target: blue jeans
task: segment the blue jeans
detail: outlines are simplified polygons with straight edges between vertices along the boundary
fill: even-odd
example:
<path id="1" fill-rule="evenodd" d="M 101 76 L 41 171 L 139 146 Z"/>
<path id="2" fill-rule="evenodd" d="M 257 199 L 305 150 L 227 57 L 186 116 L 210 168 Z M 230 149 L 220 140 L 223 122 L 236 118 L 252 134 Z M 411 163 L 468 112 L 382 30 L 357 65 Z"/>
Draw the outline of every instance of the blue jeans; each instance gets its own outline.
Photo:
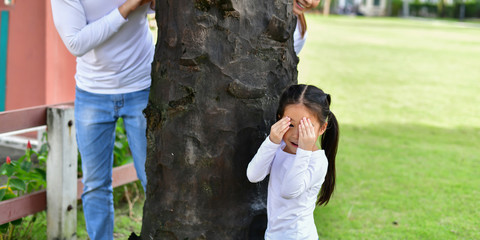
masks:
<path id="1" fill-rule="evenodd" d="M 143 113 L 148 101 L 149 89 L 125 94 L 97 94 L 84 91 L 77 87 L 75 99 L 75 121 L 77 142 L 82 161 L 84 191 L 82 195 L 83 208 L 88 232 L 90 239 L 95 240 L 99 239 L 104 240 L 113 239 L 114 217 L 112 178 L 113 152 L 114 147 L 116 122 L 119 117 L 123 117 L 128 140 L 138 177 L 145 189 L 147 181 L 145 171 L 146 149 L 146 120 Z"/>

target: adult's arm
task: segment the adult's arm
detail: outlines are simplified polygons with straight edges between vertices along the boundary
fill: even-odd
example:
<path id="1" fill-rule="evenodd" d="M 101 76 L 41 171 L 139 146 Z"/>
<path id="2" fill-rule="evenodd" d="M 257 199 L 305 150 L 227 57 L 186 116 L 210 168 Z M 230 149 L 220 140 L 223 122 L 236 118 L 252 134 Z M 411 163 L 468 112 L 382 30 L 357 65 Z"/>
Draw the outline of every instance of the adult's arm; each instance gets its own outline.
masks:
<path id="1" fill-rule="evenodd" d="M 61 38 L 68 50 L 74 55 L 78 57 L 82 56 L 86 53 L 103 43 L 119 30 L 119 29 L 127 20 L 122 16 L 117 8 L 116 8 L 108 14 L 101 18 L 91 23 L 87 23 L 86 15 L 83 7 L 79 0 L 51 0 L 53 17 L 54 23 Z"/>
<path id="2" fill-rule="evenodd" d="M 272 164 L 275 154 L 277 150 L 280 146 L 280 144 L 276 144 L 271 141 L 269 136 L 267 137 L 260 147 L 256 154 L 249 164 L 247 168 L 247 177 L 250 182 L 254 183 L 262 181 L 270 172 Z"/>

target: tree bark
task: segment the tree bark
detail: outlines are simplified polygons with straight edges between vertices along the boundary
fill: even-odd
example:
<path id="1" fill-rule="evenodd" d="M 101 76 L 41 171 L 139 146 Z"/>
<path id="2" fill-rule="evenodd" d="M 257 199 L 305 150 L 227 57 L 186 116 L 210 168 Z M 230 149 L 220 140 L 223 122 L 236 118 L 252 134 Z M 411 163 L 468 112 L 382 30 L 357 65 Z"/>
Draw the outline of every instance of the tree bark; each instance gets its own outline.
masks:
<path id="1" fill-rule="evenodd" d="M 330 8 L 331 0 L 325 0 L 323 10 L 323 15 L 325 16 L 329 16 L 330 10 Z"/>
<path id="2" fill-rule="evenodd" d="M 267 181 L 256 184 L 249 183 L 246 177 L 246 167 L 269 132 L 271 125 L 276 121 L 275 117 L 279 96 L 286 87 L 297 82 L 297 58 L 293 49 L 292 37 L 296 22 L 292 9 L 293 0 L 163 0 L 157 2 L 156 16 L 158 27 L 158 38 L 152 72 L 152 83 L 149 103 L 145 112 L 148 123 L 147 132 L 148 150 L 146 167 L 148 182 L 141 235 L 142 239 L 261 239 L 266 225 L 266 209 Z"/>

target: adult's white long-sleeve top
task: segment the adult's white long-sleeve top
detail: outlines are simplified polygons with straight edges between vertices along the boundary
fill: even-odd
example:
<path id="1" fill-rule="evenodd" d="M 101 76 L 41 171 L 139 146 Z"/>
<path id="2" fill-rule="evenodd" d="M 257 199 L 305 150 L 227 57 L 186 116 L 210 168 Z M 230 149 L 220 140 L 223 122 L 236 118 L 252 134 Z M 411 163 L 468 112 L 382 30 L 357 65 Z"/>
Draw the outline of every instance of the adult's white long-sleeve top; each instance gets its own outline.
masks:
<path id="1" fill-rule="evenodd" d="M 272 143 L 268 137 L 260 147 L 256 154 L 247 167 L 247 176 L 250 182 L 256 183 L 263 180 L 266 176 L 270 174 L 268 187 L 267 206 L 268 225 L 265 235 L 265 240 L 276 240 L 280 239 L 285 240 L 317 240 L 318 236 L 313 216 L 318 194 L 325 178 L 328 166 L 328 161 L 323 150 L 311 151 L 306 151 L 298 148 L 296 154 L 292 154 L 282 151 L 286 143 L 278 144 Z"/>
<path id="2" fill-rule="evenodd" d="M 301 31 L 302 31 L 302 27 L 299 20 L 297 18 L 297 22 L 293 37 L 294 41 L 294 49 L 296 53 L 296 55 L 299 55 L 301 50 L 303 49 L 305 43 L 307 38 L 308 32 L 305 32 L 304 36 L 302 36 Z"/>
<path id="3" fill-rule="evenodd" d="M 129 14 L 127 19 L 123 18 L 118 10 L 119 6 L 123 4 L 126 0 L 112 0 L 108 1 L 94 0 L 51 0 L 54 23 L 61 38 L 68 50 L 77 57 L 76 80 L 77 87 L 86 91 L 103 94 L 112 94 L 127 93 L 142 90 L 149 87 L 151 83 L 151 64 L 153 59 L 154 49 L 153 39 L 148 26 L 146 15 L 150 4 L 144 4 Z"/>

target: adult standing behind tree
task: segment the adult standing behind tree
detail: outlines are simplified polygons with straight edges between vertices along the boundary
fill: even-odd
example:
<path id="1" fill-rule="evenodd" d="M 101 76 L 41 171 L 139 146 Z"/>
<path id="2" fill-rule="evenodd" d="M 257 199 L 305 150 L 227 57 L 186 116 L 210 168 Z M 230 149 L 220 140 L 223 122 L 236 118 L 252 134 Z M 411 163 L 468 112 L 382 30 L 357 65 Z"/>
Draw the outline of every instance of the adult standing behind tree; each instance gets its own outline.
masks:
<path id="1" fill-rule="evenodd" d="M 297 23 L 296 28 L 294 32 L 294 48 L 297 55 L 299 54 L 303 47 L 305 43 L 307 36 L 307 27 L 306 20 L 304 14 L 305 11 L 312 9 L 316 7 L 317 7 L 320 2 L 320 0 L 294 0 L 293 12 L 297 17 Z"/>
<path id="2" fill-rule="evenodd" d="M 151 64 L 154 53 L 154 42 L 148 26 L 146 15 L 149 10 L 153 9 L 154 4 L 153 0 L 114 0 L 110 1 L 88 0 L 51 0 L 54 23 L 61 38 L 70 52 L 77 57 L 75 109 L 75 122 L 78 146 L 82 160 L 82 164 L 84 191 L 82 199 L 87 229 L 90 239 L 113 239 L 113 230 L 114 216 L 112 188 L 112 171 L 116 121 L 119 117 L 123 118 L 138 177 L 145 189 L 147 181 L 145 171 L 146 147 L 146 120 L 142 112 L 147 105 L 151 80 Z"/>

